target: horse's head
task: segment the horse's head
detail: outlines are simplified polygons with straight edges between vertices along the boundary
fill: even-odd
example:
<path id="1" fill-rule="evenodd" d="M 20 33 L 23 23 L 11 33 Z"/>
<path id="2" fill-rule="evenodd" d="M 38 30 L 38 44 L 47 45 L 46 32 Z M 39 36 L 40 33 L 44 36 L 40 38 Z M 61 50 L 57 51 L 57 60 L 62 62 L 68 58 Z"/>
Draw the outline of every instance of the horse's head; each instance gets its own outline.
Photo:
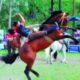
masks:
<path id="1" fill-rule="evenodd" d="M 54 11 L 52 15 L 51 16 L 51 21 L 48 23 L 53 24 L 55 22 L 57 22 L 59 26 L 67 26 L 67 18 L 68 14 L 64 12 L 60 11 Z"/>
<path id="2" fill-rule="evenodd" d="M 48 27 L 52 26 L 56 21 L 58 23 L 59 27 L 66 27 L 67 25 L 67 21 L 68 23 L 67 18 L 68 14 L 64 12 L 60 11 L 54 11 L 50 17 L 44 22 L 43 23 L 40 28 L 43 28 L 43 30 L 46 25 L 48 26 L 46 27 Z M 43 26 L 44 24 L 45 26 Z M 41 30 L 42 29 L 40 29 L 40 30 Z"/>

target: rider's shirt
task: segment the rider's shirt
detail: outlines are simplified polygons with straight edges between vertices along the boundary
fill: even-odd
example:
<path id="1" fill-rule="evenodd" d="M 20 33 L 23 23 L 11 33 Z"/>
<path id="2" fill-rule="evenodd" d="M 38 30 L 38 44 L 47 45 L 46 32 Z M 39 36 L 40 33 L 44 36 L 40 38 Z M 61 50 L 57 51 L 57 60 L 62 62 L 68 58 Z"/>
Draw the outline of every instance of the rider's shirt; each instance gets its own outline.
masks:
<path id="1" fill-rule="evenodd" d="M 27 37 L 31 31 L 30 29 L 25 27 L 21 22 L 17 22 L 17 26 L 13 26 L 13 27 L 14 32 L 16 32 L 25 37 Z"/>
<path id="2" fill-rule="evenodd" d="M 27 37 L 29 35 L 30 31 L 30 29 L 29 28 L 25 28 L 23 25 L 19 25 L 18 29 L 17 30 L 18 33 L 25 37 Z"/>

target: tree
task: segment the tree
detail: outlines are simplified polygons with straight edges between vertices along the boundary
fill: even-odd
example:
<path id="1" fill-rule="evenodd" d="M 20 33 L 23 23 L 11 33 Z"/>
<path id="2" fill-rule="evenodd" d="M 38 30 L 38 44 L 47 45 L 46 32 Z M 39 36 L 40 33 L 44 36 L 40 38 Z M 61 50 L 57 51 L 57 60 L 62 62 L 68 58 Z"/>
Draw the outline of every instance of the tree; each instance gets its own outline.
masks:
<path id="1" fill-rule="evenodd" d="M 73 0 L 73 6 L 72 4 L 73 8 L 73 16 L 75 16 L 76 10 L 76 5 L 75 0 Z M 75 21 L 73 21 L 73 27 L 75 27 Z"/>

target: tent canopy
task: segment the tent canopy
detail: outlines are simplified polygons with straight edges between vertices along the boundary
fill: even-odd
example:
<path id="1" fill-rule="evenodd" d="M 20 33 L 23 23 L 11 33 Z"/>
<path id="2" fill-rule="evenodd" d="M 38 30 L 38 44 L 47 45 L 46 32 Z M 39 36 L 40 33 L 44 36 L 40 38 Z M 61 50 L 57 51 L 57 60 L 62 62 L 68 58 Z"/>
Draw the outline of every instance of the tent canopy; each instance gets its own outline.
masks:
<path id="1" fill-rule="evenodd" d="M 68 21 L 80 21 L 80 17 L 74 16 L 69 18 L 68 17 Z"/>

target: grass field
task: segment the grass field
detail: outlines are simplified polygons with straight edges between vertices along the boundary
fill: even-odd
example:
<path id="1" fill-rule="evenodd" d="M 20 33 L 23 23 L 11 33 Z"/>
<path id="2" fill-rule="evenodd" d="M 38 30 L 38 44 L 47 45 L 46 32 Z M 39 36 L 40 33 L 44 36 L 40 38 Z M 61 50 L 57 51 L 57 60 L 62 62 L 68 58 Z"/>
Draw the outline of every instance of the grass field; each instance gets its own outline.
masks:
<path id="1" fill-rule="evenodd" d="M 30 73 L 32 80 L 80 80 L 80 53 L 69 53 L 67 54 L 68 58 L 68 63 L 66 64 L 62 63 L 59 61 L 55 62 L 52 64 L 47 64 L 44 58 L 43 52 L 39 52 L 41 53 L 38 53 L 37 58 L 33 66 L 33 69 L 39 72 L 40 75 L 39 78 L 35 77 L 35 75 L 34 75 L 31 73 Z M 27 80 L 25 75 L 24 74 L 24 70 L 26 65 L 19 59 L 18 59 L 11 65 L 7 64 L 9 65 L 7 65 L 0 61 L 0 80 Z M 60 60 L 59 56 L 58 55 L 58 60 Z M 61 57 L 61 54 L 60 55 Z"/>

